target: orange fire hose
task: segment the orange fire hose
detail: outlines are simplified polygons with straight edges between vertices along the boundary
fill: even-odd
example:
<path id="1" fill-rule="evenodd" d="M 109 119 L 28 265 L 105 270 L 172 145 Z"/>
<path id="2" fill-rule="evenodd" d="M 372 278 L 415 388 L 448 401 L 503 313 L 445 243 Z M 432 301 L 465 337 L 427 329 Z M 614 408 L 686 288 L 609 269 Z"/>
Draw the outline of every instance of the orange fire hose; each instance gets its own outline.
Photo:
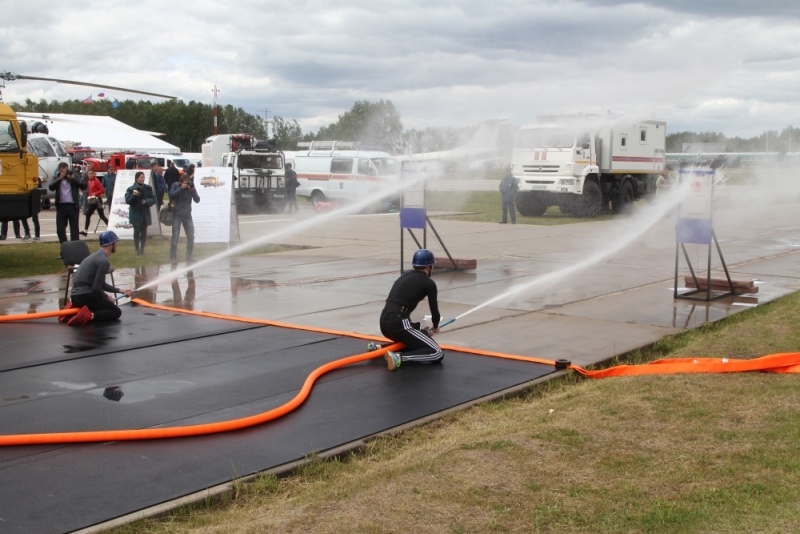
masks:
<path id="1" fill-rule="evenodd" d="M 396 343 L 377 350 L 339 359 L 314 369 L 306 379 L 297 395 L 285 404 L 263 413 L 232 420 L 188 426 L 141 429 L 70 432 L 10 435 L 0 436 L 0 446 L 75 443 L 162 439 L 195 436 L 234 431 L 256 426 L 279 418 L 298 408 L 308 397 L 316 381 L 326 373 L 357 363 L 380 357 L 386 352 L 402 348 L 402 344 Z M 709 358 L 687 358 L 655 361 L 645 365 L 623 365 L 595 371 L 590 371 L 574 365 L 568 367 L 590 378 L 599 378 L 653 374 L 763 371 L 779 373 L 800 372 L 800 353 L 782 353 L 749 360 Z M 377 339 L 373 336 L 349 332 L 296 325 L 272 321 L 244 318 L 177 308 L 154 304 L 138 299 L 132 299 L 133 303 L 163 310 L 243 322 L 269 325 L 365 339 Z M 556 361 L 529 357 L 443 345 L 445 349 L 486 356 L 551 365 L 557 365 Z M 77 313 L 76 308 L 49 312 L 0 317 L 0 322 L 55 317 Z"/>

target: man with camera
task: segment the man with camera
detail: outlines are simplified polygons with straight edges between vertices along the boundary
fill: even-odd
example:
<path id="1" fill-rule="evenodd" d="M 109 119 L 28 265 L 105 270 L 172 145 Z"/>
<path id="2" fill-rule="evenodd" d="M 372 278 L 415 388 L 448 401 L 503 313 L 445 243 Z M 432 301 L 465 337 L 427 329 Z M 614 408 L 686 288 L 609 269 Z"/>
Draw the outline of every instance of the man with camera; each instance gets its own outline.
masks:
<path id="1" fill-rule="evenodd" d="M 87 190 L 87 184 L 69 168 L 67 163 L 61 161 L 57 170 L 57 178 L 48 185 L 49 189 L 55 192 L 56 220 L 56 227 L 59 243 L 67 242 L 66 228 L 69 224 L 71 241 L 79 240 L 79 206 L 80 190 Z"/>
<path id="2" fill-rule="evenodd" d="M 185 174 L 180 177 L 178 182 L 174 183 L 169 192 L 170 202 L 174 205 L 172 232 L 170 247 L 170 256 L 173 264 L 177 263 L 177 247 L 180 235 L 181 226 L 183 226 L 186 235 L 187 243 L 186 257 L 188 263 L 192 263 L 193 259 L 194 233 L 194 228 L 192 216 L 192 202 L 199 203 L 200 197 L 194 185 L 194 167 L 190 165 Z"/>

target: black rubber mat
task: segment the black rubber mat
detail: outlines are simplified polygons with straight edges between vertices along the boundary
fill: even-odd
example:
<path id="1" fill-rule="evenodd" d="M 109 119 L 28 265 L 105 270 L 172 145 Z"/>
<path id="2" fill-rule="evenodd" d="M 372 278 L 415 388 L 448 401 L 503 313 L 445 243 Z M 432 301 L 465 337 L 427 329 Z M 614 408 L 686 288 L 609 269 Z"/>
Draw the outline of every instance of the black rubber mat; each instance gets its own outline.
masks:
<path id="1" fill-rule="evenodd" d="M 317 333 L 155 311 L 141 307 L 125 307 L 122 322 L 111 325 L 70 328 L 53 320 L 1 325 L 0 435 L 178 426 L 234 419 L 260 413 L 281 405 L 295 396 L 311 371 L 324 363 L 365 351 L 365 341 Z M 442 365 L 404 367 L 389 374 L 382 359 L 356 364 L 325 375 L 317 383 L 307 401 L 298 410 L 278 420 L 246 430 L 193 438 L 87 444 L 0 447 L 0 532 L 70 532 L 243 476 L 274 467 L 392 428 L 553 372 L 551 366 L 446 351 Z"/>

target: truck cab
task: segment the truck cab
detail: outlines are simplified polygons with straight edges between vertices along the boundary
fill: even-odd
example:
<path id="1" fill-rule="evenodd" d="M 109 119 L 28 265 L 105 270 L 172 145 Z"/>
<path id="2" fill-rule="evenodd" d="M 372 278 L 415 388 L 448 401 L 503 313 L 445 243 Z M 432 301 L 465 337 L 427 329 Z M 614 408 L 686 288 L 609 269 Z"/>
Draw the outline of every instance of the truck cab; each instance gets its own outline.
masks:
<path id="1" fill-rule="evenodd" d="M 41 204 L 40 195 L 37 157 L 28 152 L 28 135 L 26 122 L 18 122 L 15 111 L 9 106 L 0 102 L 0 221 L 28 218 L 40 211 Z"/>
<path id="2" fill-rule="evenodd" d="M 283 152 L 279 150 L 274 142 L 264 141 L 257 141 L 253 146 L 241 148 L 234 152 L 222 153 L 221 166 L 232 168 L 234 192 L 238 210 L 243 213 L 281 213 L 286 209 L 287 198 L 285 186 L 285 160 Z"/>

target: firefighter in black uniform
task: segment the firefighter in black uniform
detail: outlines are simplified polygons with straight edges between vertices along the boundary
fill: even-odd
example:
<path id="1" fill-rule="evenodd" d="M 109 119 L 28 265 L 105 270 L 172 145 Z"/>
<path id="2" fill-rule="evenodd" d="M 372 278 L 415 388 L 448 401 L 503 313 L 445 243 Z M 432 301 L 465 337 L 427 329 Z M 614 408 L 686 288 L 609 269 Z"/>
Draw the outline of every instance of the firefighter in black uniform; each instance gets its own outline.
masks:
<path id="1" fill-rule="evenodd" d="M 393 352 L 389 351 L 385 354 L 388 370 L 393 371 L 403 363 L 439 363 L 443 358 L 443 352 L 437 343 L 432 338 L 432 334 L 440 332 L 438 327 L 441 317 L 438 307 L 436 283 L 430 277 L 435 260 L 433 253 L 426 249 L 419 249 L 412 258 L 413 270 L 403 273 L 393 284 L 380 317 L 380 326 L 382 334 L 393 341 L 402 343 L 406 346 L 402 352 Z M 410 315 L 421 301 L 427 297 L 430 309 L 433 328 L 420 329 L 420 323 L 411 323 Z M 367 347 L 371 350 L 378 350 L 378 345 L 372 343 Z"/>

